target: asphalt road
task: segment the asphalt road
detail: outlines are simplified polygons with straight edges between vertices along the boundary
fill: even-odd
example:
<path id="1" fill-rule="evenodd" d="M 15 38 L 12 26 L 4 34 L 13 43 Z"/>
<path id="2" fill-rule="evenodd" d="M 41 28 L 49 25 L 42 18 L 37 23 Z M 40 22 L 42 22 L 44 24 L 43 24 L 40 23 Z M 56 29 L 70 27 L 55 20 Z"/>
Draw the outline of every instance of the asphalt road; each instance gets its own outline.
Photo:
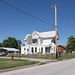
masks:
<path id="1" fill-rule="evenodd" d="M 66 60 L 58 62 L 55 62 L 43 65 L 31 67 L 29 68 L 25 68 L 17 70 L 10 71 L 8 72 L 0 73 L 0 75 L 75 75 L 75 59 L 69 59 L 71 60 Z"/>

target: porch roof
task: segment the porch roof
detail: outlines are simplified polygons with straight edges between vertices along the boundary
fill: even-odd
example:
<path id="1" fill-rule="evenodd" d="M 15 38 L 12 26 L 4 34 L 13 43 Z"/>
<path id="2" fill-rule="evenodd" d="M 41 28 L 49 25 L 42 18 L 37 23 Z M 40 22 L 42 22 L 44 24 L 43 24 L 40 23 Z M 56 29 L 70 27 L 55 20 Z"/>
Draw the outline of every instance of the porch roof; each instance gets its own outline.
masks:
<path id="1" fill-rule="evenodd" d="M 0 49 L 3 49 L 9 51 L 20 51 L 18 49 L 12 48 L 6 48 L 0 47 Z"/>

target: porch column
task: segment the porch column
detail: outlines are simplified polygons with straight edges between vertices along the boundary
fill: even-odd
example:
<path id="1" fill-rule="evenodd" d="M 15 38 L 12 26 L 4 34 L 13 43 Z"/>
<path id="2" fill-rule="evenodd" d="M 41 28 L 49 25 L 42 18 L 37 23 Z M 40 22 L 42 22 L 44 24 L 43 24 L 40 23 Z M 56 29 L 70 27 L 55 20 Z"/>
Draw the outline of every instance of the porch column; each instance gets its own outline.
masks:
<path id="1" fill-rule="evenodd" d="M 43 54 L 45 54 L 45 47 L 43 47 Z"/>

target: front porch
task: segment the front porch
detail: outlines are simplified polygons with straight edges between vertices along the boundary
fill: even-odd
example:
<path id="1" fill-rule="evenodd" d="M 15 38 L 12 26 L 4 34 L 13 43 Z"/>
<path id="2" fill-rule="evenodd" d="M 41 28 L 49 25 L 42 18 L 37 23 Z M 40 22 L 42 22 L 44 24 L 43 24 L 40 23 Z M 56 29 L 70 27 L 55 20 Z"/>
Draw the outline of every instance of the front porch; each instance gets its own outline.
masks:
<path id="1" fill-rule="evenodd" d="M 51 47 L 45 47 L 45 54 L 50 54 L 50 51 Z"/>

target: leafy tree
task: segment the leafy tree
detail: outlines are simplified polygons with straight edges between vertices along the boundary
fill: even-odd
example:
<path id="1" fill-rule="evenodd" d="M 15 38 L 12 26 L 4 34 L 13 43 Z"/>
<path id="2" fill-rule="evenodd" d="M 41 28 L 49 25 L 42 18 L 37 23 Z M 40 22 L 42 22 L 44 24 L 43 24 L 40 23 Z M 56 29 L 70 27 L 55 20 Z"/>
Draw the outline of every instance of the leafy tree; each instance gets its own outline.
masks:
<path id="1" fill-rule="evenodd" d="M 24 46 L 25 46 L 25 44 L 21 45 Z"/>
<path id="2" fill-rule="evenodd" d="M 21 40 L 19 40 L 17 41 L 19 46 L 21 46 L 22 43 Z"/>
<path id="3" fill-rule="evenodd" d="M 13 37 L 8 37 L 8 39 L 3 40 L 2 46 L 4 47 L 13 48 L 17 48 L 17 50 L 19 45 L 18 44 L 18 40 L 17 40 Z M 20 39 L 19 41 L 21 42 Z"/>
<path id="4" fill-rule="evenodd" d="M 0 47 L 2 47 L 2 43 L 0 43 Z"/>
<path id="5" fill-rule="evenodd" d="M 68 48 L 70 52 L 75 51 L 75 37 L 74 36 L 70 36 L 68 39 L 67 44 L 67 48 Z"/>
<path id="6" fill-rule="evenodd" d="M 18 49 L 20 50 L 21 53 L 21 44 L 22 44 L 21 40 L 19 40 L 17 41 L 18 45 Z"/>

